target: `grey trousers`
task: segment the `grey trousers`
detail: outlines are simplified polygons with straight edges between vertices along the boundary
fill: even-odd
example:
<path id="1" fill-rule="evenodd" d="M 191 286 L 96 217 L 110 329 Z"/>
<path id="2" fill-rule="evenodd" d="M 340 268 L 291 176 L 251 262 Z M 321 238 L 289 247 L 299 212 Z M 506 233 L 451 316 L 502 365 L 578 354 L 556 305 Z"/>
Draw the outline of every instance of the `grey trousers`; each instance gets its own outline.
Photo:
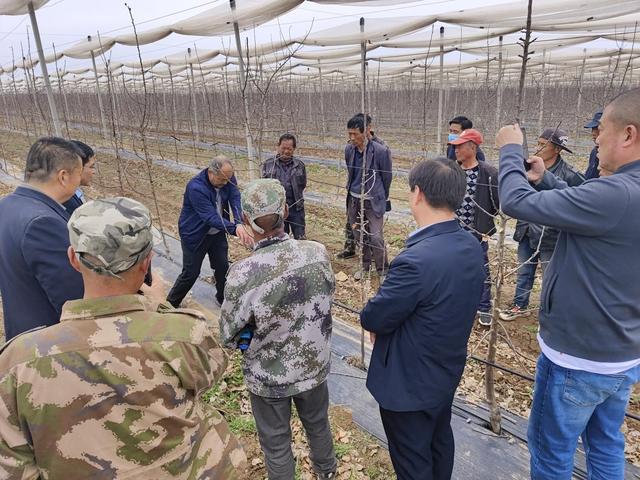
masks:
<path id="1" fill-rule="evenodd" d="M 353 230 L 354 237 L 358 243 L 363 242 L 363 269 L 368 270 L 373 259 L 378 272 L 385 272 L 388 268 L 388 258 L 383 235 L 384 216 L 378 216 L 374 213 L 369 200 L 365 200 L 364 205 L 364 219 L 365 227 L 363 236 L 361 227 Z M 361 200 L 349 195 L 348 202 L 348 220 L 351 225 L 362 223 L 360 210 Z"/>
<path id="2" fill-rule="evenodd" d="M 260 445 L 264 454 L 269 480 L 293 480 L 295 476 L 295 462 L 291 447 L 291 402 L 295 403 L 298 414 L 306 433 L 310 451 L 310 457 L 315 472 L 321 476 L 337 471 L 337 462 L 333 446 L 333 441 L 328 416 L 329 395 L 326 381 L 311 390 L 290 397 L 278 398 L 263 397 L 250 393 L 251 404 L 259 436 Z"/>

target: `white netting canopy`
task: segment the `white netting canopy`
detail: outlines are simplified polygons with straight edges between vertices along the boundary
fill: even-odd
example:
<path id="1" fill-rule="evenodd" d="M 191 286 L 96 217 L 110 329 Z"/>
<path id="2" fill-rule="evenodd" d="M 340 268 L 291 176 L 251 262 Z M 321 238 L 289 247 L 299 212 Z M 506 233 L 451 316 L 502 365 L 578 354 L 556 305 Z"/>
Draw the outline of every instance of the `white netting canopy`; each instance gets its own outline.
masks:
<path id="1" fill-rule="evenodd" d="M 35 10 L 43 6 L 49 2 L 49 0 L 0 0 L 0 15 L 23 15 L 28 13 L 28 4 L 32 3 Z"/>
<path id="2" fill-rule="evenodd" d="M 305 3 L 363 7 L 363 29 L 358 14 L 327 28 L 312 27 L 310 32 L 285 38 L 283 34 L 257 37 L 243 45 L 243 56 L 251 68 L 281 69 L 283 62 L 288 62 L 286 71 L 296 75 L 318 75 L 320 71 L 354 74 L 360 61 L 360 44 L 365 42 L 368 61 L 386 65 L 379 68 L 381 75 L 409 72 L 419 65 L 431 64 L 442 51 L 447 69 L 469 69 L 484 62 L 487 69 L 493 68 L 500 54 L 504 70 L 519 65 L 522 48 L 519 42 L 527 17 L 527 0 L 425 15 L 399 16 L 377 16 L 369 12 L 371 7 L 410 5 L 414 8 L 425 7 L 424 2 L 397 0 L 367 0 L 357 1 L 318 0 Z M 224 67 L 237 64 L 239 53 L 232 35 L 234 21 L 243 30 L 253 29 L 280 17 L 285 18 L 305 0 L 237 0 L 234 11 L 227 0 L 221 0 L 215 6 L 188 18 L 134 33 L 130 26 L 125 33 L 114 36 L 92 35 L 60 51 L 48 52 L 43 58 L 47 64 L 64 58 L 86 60 L 94 56 L 98 64 L 109 60 L 115 45 L 128 46 L 155 44 L 172 34 L 219 37 L 222 46 L 201 48 L 197 46 L 143 56 L 142 62 L 134 55 L 114 59 L 109 69 L 113 73 L 122 66 L 139 71 L 140 67 L 162 77 L 182 72 L 189 66 L 201 72 L 221 72 Z M 633 48 L 640 19 L 640 0 L 618 0 L 614 4 L 593 0 L 534 0 L 532 15 L 532 28 L 537 38 L 531 47 L 531 67 L 545 63 L 570 68 L 586 59 L 587 65 L 599 69 L 608 56 L 615 55 L 633 60 L 636 56 Z M 1 68 L 0 73 L 10 74 L 17 69 L 33 69 L 40 61 L 32 56 L 26 59 L 18 58 Z M 19 0 L 0 0 L 0 14 L 25 14 L 28 2 Z M 63 74 L 88 71 L 92 66 L 79 64 L 77 68 L 65 68 Z M 48 3 L 41 0 L 32 2 L 36 9 Z M 107 68 L 100 65 L 97 74 L 106 74 Z M 596 47 L 589 42 L 606 42 Z M 420 13 L 434 9 L 420 8 Z"/>

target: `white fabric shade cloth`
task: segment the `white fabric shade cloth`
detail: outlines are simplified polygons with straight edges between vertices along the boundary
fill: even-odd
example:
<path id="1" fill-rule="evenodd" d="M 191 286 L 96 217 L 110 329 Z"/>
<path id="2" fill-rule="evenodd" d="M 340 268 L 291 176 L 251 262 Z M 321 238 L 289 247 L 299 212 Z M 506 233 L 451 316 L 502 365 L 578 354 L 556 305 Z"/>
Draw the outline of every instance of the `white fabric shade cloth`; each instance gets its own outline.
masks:
<path id="1" fill-rule="evenodd" d="M 28 13 L 28 4 L 32 3 L 35 10 L 43 6 L 49 2 L 49 0 L 0 0 L 0 15 L 23 15 Z"/>
<path id="2" fill-rule="evenodd" d="M 257 44 L 251 42 L 244 56 L 250 59 L 248 68 L 274 68 L 290 59 L 286 72 L 296 75 L 317 75 L 320 67 L 324 73 L 341 72 L 355 75 L 360 59 L 360 42 L 366 42 L 369 62 L 381 62 L 381 74 L 390 75 L 397 70 L 409 71 L 425 62 L 433 62 L 443 46 L 447 68 L 471 69 L 477 62 L 492 63 L 499 55 L 498 37 L 503 36 L 502 58 L 505 69 L 512 63 L 516 66 L 523 48 L 517 43 L 526 20 L 527 0 L 513 2 L 428 15 L 376 18 L 365 17 L 363 35 L 357 17 L 327 29 L 315 29 L 306 36 L 288 39 L 278 38 Z M 640 0 L 617 0 L 614 4 L 593 0 L 535 0 L 533 4 L 532 29 L 552 38 L 540 38 L 532 44 L 531 66 L 542 65 L 542 51 L 546 52 L 545 63 L 572 69 L 586 58 L 587 70 L 592 66 L 595 73 L 613 54 L 622 59 L 637 58 L 630 44 L 640 38 Z M 244 30 L 259 26 L 297 8 L 305 0 L 236 0 L 237 8 L 233 12 L 227 0 L 221 0 L 214 7 L 180 21 L 133 34 L 131 27 L 126 33 L 111 37 L 94 35 L 60 51 L 45 54 L 45 63 L 59 61 L 63 56 L 87 61 L 93 54 L 100 65 L 105 59 L 104 54 L 117 44 L 131 46 L 155 43 L 174 33 L 186 35 L 225 36 L 232 34 L 234 21 Z M 192 64 L 199 72 L 220 72 L 223 67 L 237 63 L 235 40 L 227 38 L 223 49 L 198 49 L 194 47 L 154 58 L 143 57 L 142 67 L 161 77 L 169 76 L 168 64 L 174 76 Z M 402 0 L 317 0 L 310 2 L 320 5 L 348 5 L 366 7 L 421 4 Z M 0 15 L 18 15 L 27 13 L 27 0 L 0 0 Z M 1 68 L 0 73 L 10 74 L 17 69 L 31 68 L 39 63 L 38 58 L 16 58 L 14 62 Z M 112 63 L 109 70 L 113 73 L 124 67 L 140 71 L 140 61 L 134 56 L 134 60 Z M 619 48 L 592 48 L 588 43 L 598 39 L 613 40 L 620 44 Z M 92 70 L 90 62 L 86 67 L 65 70 L 61 75 L 85 73 Z M 33 0 L 34 8 L 41 8 L 49 0 Z M 106 67 L 99 65 L 98 74 L 106 74 Z M 577 48 L 581 45 L 588 49 L 586 56 Z M 441 40 L 439 30 L 443 21 L 445 30 Z M 394 53 L 391 49 L 405 49 L 410 51 Z M 461 51 L 467 58 L 458 60 Z"/>

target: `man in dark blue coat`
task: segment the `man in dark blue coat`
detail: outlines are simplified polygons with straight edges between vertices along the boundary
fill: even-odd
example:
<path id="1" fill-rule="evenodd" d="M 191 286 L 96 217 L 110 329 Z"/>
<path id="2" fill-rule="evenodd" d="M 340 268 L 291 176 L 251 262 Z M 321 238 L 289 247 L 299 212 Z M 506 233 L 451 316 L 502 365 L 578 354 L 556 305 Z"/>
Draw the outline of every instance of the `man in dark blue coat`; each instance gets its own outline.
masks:
<path id="1" fill-rule="evenodd" d="M 453 468 L 454 442 L 450 421 L 453 398 L 465 366 L 468 340 L 480 300 L 485 276 L 482 248 L 473 235 L 461 227 L 454 212 L 462 202 L 466 188 L 465 173 L 457 163 L 443 157 L 422 162 L 413 168 L 409 176 L 411 210 L 419 228 L 408 237 L 405 249 L 392 262 L 387 276 L 376 296 L 368 302 L 361 314 L 361 325 L 372 334 L 374 345 L 366 386 L 378 402 L 393 464 L 399 480 L 432 479 L 449 479 Z"/>
<path id="2" fill-rule="evenodd" d="M 82 162 L 77 148 L 63 138 L 42 138 L 35 142 L 28 153 L 25 171 L 25 182 L 12 193 L 0 201 L 0 288 L 3 303 L 5 334 L 7 340 L 25 331 L 42 326 L 48 326 L 58 323 L 62 306 L 67 300 L 77 299 L 83 297 L 83 285 L 81 275 L 70 266 L 67 256 L 69 241 L 67 222 L 70 216 L 61 204 L 70 199 L 79 186 L 82 173 Z"/>
<path id="3" fill-rule="evenodd" d="M 231 161 L 224 157 L 216 157 L 211 162 L 208 168 L 204 169 L 188 183 L 184 195 L 183 206 L 179 220 L 179 230 L 183 255 L 183 268 L 167 297 L 167 301 L 177 308 L 197 280 L 205 255 L 209 256 L 210 265 L 213 270 L 216 283 L 216 303 L 221 304 L 224 298 L 224 290 L 228 268 L 228 251 L 227 234 L 235 235 L 246 245 L 252 244 L 251 238 L 242 225 L 240 194 Z M 230 211 L 233 215 L 233 221 L 230 220 Z"/>

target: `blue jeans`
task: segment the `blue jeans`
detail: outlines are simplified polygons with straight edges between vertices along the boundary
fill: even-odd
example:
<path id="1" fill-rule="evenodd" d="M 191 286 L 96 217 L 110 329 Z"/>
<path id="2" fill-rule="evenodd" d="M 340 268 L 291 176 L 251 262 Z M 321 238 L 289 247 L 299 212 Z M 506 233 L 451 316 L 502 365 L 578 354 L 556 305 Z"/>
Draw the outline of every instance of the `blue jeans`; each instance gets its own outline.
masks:
<path id="1" fill-rule="evenodd" d="M 538 360 L 533 401 L 528 428 L 528 445 L 531 456 L 531 480 L 571 480 L 575 453 L 579 437 L 581 436 L 587 458 L 588 480 L 624 480 L 624 436 L 620 430 L 630 396 L 632 385 L 640 380 L 640 365 L 616 375 L 603 375 L 560 367 L 541 354 Z"/>
<path id="2" fill-rule="evenodd" d="M 537 255 L 533 256 L 535 249 L 531 247 L 528 237 L 525 236 L 519 243 L 517 253 L 519 266 L 518 271 L 515 295 L 513 303 L 523 309 L 527 308 L 529 305 L 530 294 L 534 284 L 536 269 L 539 263 L 542 269 L 543 275 L 547 265 L 551 258 L 553 251 L 547 250 L 541 250 Z"/>
<path id="3" fill-rule="evenodd" d="M 485 280 L 481 297 L 481 300 L 477 311 L 484 312 L 490 312 L 492 303 L 491 302 L 491 288 L 492 284 L 491 277 L 488 254 L 488 242 L 480 241 L 482 247 L 484 259 L 484 266 Z"/>

